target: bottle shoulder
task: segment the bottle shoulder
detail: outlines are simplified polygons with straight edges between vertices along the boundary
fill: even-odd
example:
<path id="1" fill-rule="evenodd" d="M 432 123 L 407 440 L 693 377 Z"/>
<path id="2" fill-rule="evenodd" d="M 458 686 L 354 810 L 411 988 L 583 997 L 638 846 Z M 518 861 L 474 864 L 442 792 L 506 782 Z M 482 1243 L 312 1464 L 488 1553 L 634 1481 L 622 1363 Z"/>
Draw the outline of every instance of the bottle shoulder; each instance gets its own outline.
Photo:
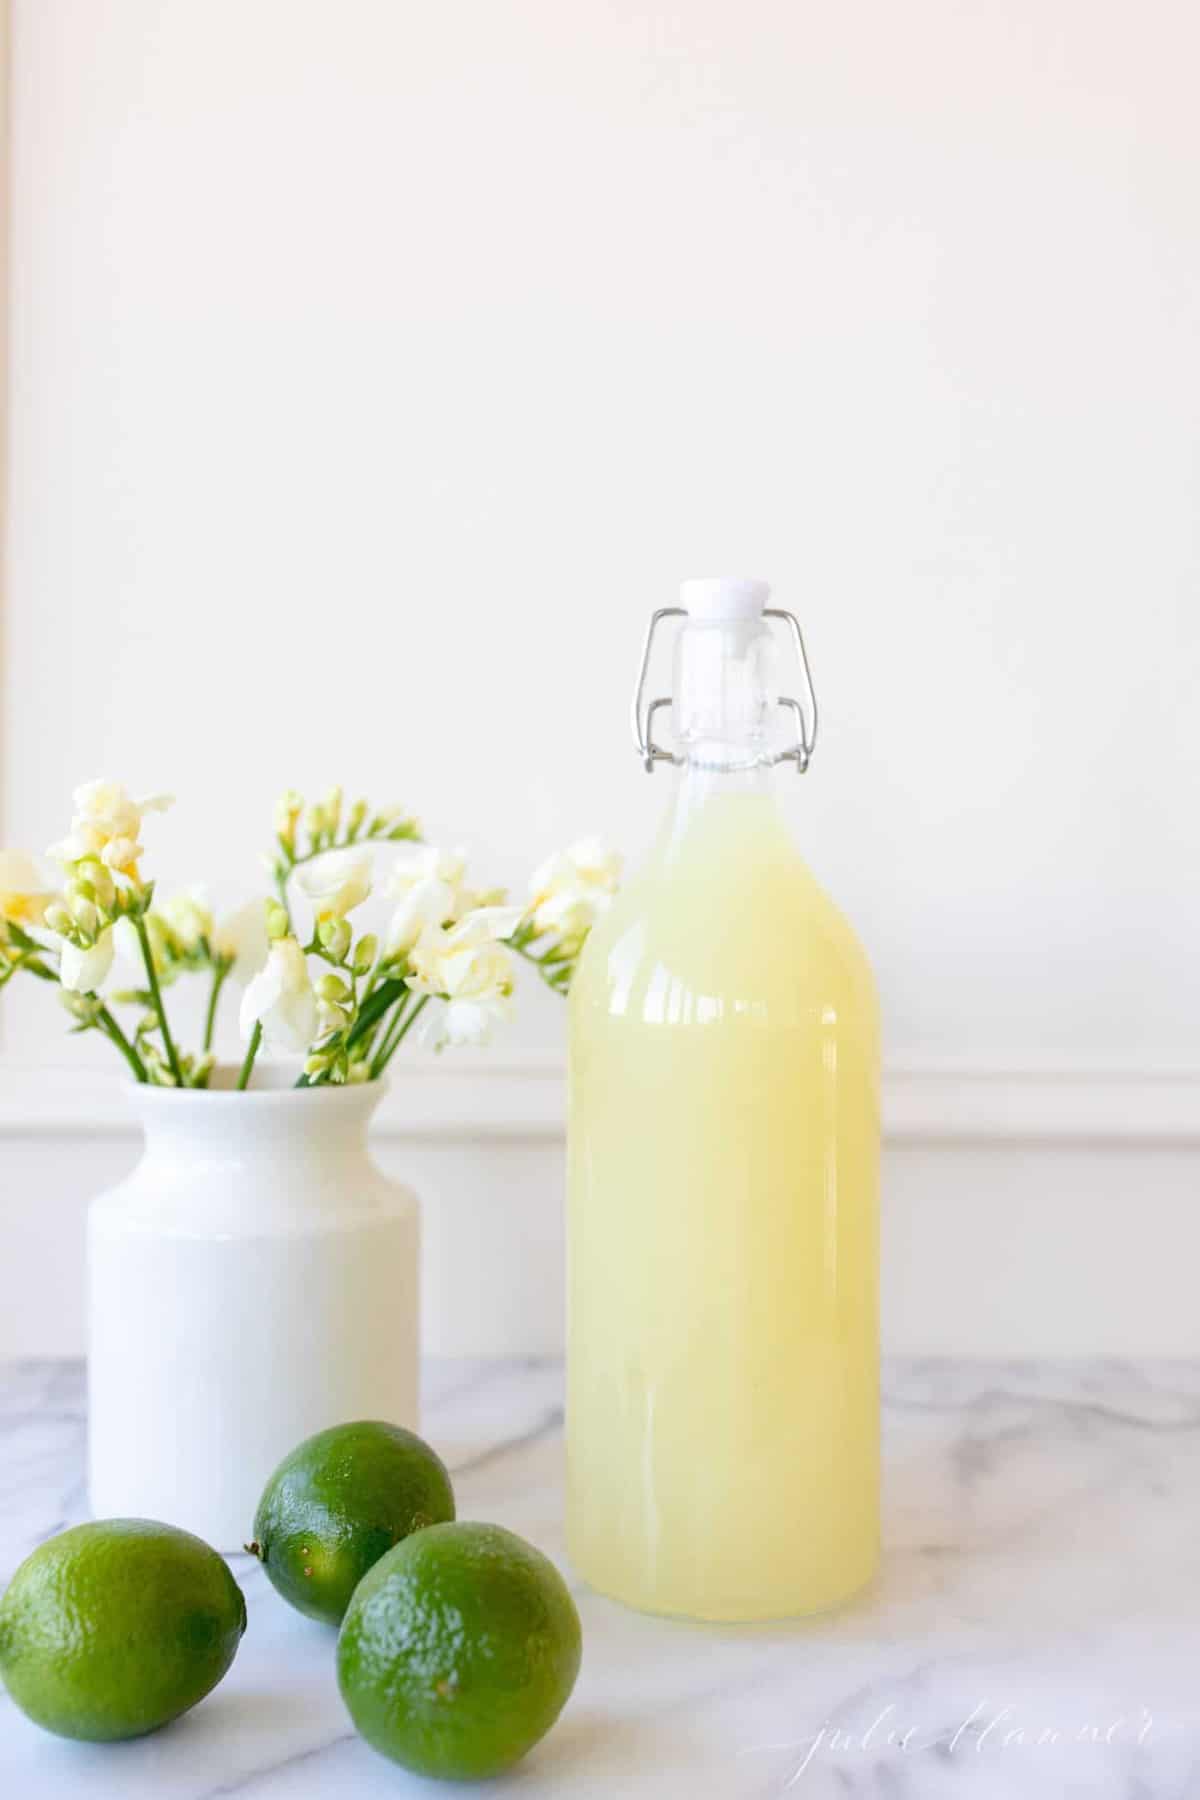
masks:
<path id="1" fill-rule="evenodd" d="M 873 973 L 865 950 L 848 919 L 790 843 L 785 852 L 775 845 L 769 858 L 697 871 L 659 856 L 628 884 L 590 934 L 573 985 L 573 1004 L 577 1009 L 598 1008 L 606 1012 L 642 1011 L 666 990 L 743 1006 L 764 1006 L 778 1014 L 819 1005 L 875 1014 L 878 1006 Z"/>

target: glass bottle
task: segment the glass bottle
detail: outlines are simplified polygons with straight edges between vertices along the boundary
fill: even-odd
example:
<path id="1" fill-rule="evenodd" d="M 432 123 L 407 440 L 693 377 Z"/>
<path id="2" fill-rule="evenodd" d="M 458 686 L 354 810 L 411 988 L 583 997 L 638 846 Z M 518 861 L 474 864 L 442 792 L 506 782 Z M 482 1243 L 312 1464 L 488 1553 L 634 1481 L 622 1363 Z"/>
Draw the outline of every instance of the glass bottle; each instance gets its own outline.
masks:
<path id="1" fill-rule="evenodd" d="M 869 1581 L 878 1556 L 878 1016 L 872 973 L 852 930 L 801 860 L 772 791 L 772 766 L 785 759 L 807 768 L 817 717 L 799 625 L 766 607 L 767 584 L 739 580 L 684 583 L 672 705 L 679 755 L 654 744 L 654 717 L 668 702 L 641 703 L 656 618 L 651 623 L 635 707 L 635 729 L 648 771 L 662 759 L 682 766 L 674 800 L 653 854 L 593 931 L 572 986 L 568 1235 L 568 1544 L 577 1571 L 597 1590 L 644 1610 L 715 1620 L 752 1620 L 825 1610 Z M 805 673 L 806 703 L 772 697 L 770 619 L 789 625 Z M 798 738 L 791 750 L 775 750 L 777 707 L 787 708 Z"/>

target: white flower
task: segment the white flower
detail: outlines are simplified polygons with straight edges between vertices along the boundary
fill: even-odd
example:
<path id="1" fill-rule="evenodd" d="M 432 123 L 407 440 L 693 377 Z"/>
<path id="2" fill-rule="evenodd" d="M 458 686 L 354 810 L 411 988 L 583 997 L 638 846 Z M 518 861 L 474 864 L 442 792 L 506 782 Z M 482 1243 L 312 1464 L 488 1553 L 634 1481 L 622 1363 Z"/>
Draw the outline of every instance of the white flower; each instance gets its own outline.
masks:
<path id="1" fill-rule="evenodd" d="M 116 898 L 117 889 L 110 870 L 102 863 L 93 859 L 77 865 L 73 879 L 68 880 L 66 890 L 68 894 L 77 889 L 80 882 L 86 882 L 94 896 L 97 904 L 107 911 L 112 911 Z"/>
<path id="2" fill-rule="evenodd" d="M 582 940 L 609 905 L 619 883 L 622 859 L 596 839 L 587 839 L 547 859 L 531 877 L 528 915 L 539 932 L 553 932 L 569 940 Z"/>
<path id="3" fill-rule="evenodd" d="M 194 890 L 181 892 L 172 896 L 154 909 L 171 933 L 187 951 L 197 949 L 203 940 L 212 941 L 214 933 L 213 915 L 200 892 Z"/>
<path id="4" fill-rule="evenodd" d="M 111 927 L 102 932 L 94 944 L 85 948 L 64 939 L 61 945 L 59 971 L 59 978 L 63 988 L 72 992 L 89 993 L 97 991 L 108 974 L 114 955 L 113 931 Z"/>
<path id="5" fill-rule="evenodd" d="M 341 917 L 366 900 L 372 889 L 372 859 L 369 852 L 352 848 L 326 851 L 298 870 L 296 878 L 300 887 L 314 903 L 319 918 Z"/>
<path id="6" fill-rule="evenodd" d="M 567 851 L 566 855 L 581 882 L 590 887 L 612 894 L 616 892 L 622 872 L 622 856 L 607 846 L 598 838 L 593 837 L 579 841 Z"/>
<path id="7" fill-rule="evenodd" d="M 178 972 L 170 928 L 157 911 L 153 909 L 145 914 L 143 922 L 151 960 L 155 973 L 164 984 L 172 980 Z M 126 965 L 136 973 L 146 971 L 141 939 L 133 920 L 126 915 L 117 918 L 112 927 L 117 954 Z M 77 924 L 87 924 L 80 920 L 77 907 L 75 913 Z"/>
<path id="8" fill-rule="evenodd" d="M 232 963 L 230 972 L 235 982 L 244 987 L 266 964 L 269 947 L 263 901 L 254 899 L 220 921 L 211 940 L 216 954 Z"/>
<path id="9" fill-rule="evenodd" d="M 575 887 L 565 887 L 556 892 L 547 894 L 536 903 L 532 912 L 532 919 L 539 933 L 551 932 L 571 942 L 583 939 L 593 927 L 597 917 L 607 904 L 607 898 L 588 894 L 586 890 Z"/>
<path id="10" fill-rule="evenodd" d="M 465 872 L 467 857 L 465 849 L 443 850 L 432 845 L 412 844 L 399 851 L 384 890 L 389 897 L 400 897 L 409 891 L 413 885 L 430 878 L 440 879 L 456 889 L 460 886 Z"/>
<path id="11" fill-rule="evenodd" d="M 136 839 L 123 836 L 110 839 L 104 846 L 101 852 L 101 860 L 107 868 L 117 873 L 135 874 L 138 861 L 143 852 L 142 847 Z"/>
<path id="12" fill-rule="evenodd" d="M 123 963 L 136 977 L 140 973 L 144 977 L 145 966 L 140 938 L 133 920 L 126 915 L 115 920 L 112 929 L 114 946 Z M 161 979 L 166 973 L 166 964 L 163 927 L 151 911 L 145 917 L 144 922 L 155 972 Z"/>
<path id="13" fill-rule="evenodd" d="M 318 1008 L 303 950 L 294 937 L 285 937 L 272 942 L 264 968 L 248 983 L 242 998 L 239 1019 L 242 1036 L 249 1039 L 256 1024 L 261 1024 L 268 1043 L 288 1051 L 299 1052 L 308 1048 L 315 1034 L 318 1020 Z"/>
<path id="14" fill-rule="evenodd" d="M 24 852 L 0 850 L 0 921 L 28 925 L 40 925 L 47 906 L 54 899 L 54 891 L 40 875 L 32 858 Z"/>
<path id="15" fill-rule="evenodd" d="M 514 980 L 513 957 L 500 941 L 512 934 L 523 915 L 520 908 L 490 907 L 477 909 L 448 931 L 428 926 L 409 953 L 413 972 L 407 983 L 416 992 L 445 998 L 444 1037 L 450 1044 L 485 1043 L 496 1020 L 508 1017 Z"/>
<path id="16" fill-rule="evenodd" d="M 75 790 L 73 798 L 76 809 L 68 837 L 52 847 L 48 853 L 59 862 L 69 864 L 88 858 L 102 860 L 108 867 L 123 873 L 134 873 L 141 850 L 139 836 L 143 815 L 148 812 L 165 810 L 173 803 L 170 795 L 156 795 L 133 801 L 122 784 L 99 779 L 85 784 Z"/>
<path id="17" fill-rule="evenodd" d="M 466 866 L 466 855 L 463 850 L 443 851 L 431 846 L 414 846 L 411 851 L 398 857 L 385 888 L 386 895 L 400 901 L 385 934 L 385 954 L 390 956 L 406 955 L 427 926 L 439 926 L 454 921 L 462 907 L 462 883 Z"/>
<path id="18" fill-rule="evenodd" d="M 490 903 L 474 909 L 462 919 L 453 934 L 461 946 L 504 940 L 512 935 L 524 916 L 524 908 Z"/>

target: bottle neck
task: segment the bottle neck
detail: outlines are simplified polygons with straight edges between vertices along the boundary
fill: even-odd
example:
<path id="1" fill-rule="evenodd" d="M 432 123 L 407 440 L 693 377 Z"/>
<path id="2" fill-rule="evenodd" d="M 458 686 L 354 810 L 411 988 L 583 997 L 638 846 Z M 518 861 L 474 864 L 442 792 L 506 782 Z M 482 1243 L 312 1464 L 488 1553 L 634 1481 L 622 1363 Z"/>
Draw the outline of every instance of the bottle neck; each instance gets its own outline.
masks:
<path id="1" fill-rule="evenodd" d="M 667 828 L 667 845 L 676 844 L 697 812 L 718 796 L 772 794 L 774 754 L 769 733 L 775 700 L 770 677 L 772 645 L 761 619 L 713 622 L 689 621 L 678 636 L 675 663 L 673 710 L 681 769 Z"/>
<path id="2" fill-rule="evenodd" d="M 764 771 L 772 759 L 769 737 L 774 700 L 770 677 L 771 639 L 761 619 L 711 622 L 690 620 L 678 636 L 675 661 L 673 711 L 680 753 L 691 774 L 705 772 L 730 777 L 743 772 Z"/>

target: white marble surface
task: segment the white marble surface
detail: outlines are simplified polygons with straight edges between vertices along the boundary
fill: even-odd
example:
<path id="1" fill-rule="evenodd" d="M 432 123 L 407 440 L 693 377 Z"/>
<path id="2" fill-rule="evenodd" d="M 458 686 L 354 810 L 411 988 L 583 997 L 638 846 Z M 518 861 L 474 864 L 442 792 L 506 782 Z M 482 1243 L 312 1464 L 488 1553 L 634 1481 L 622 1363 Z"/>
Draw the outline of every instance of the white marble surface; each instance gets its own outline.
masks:
<path id="1" fill-rule="evenodd" d="M 885 1568 L 874 1590 L 838 1617 L 767 1628 L 704 1628 L 636 1616 L 576 1587 L 585 1633 L 584 1667 L 573 1701 L 554 1732 L 516 1772 L 485 1791 L 558 1800 L 777 1796 L 1003 1800 L 1187 1800 L 1200 1794 L 1200 1364 L 936 1364 L 893 1365 L 885 1374 Z M 354 1736 L 335 1689 L 331 1632 L 290 1612 L 249 1558 L 234 1560 L 249 1603 L 249 1627 L 230 1677 L 189 1716 L 150 1738 L 119 1746 L 74 1745 L 40 1733 L 0 1694 L 0 1795 L 19 1800 L 216 1800 L 333 1800 L 468 1791 L 422 1782 L 375 1756 Z M 454 1469 L 461 1516 L 493 1519 L 526 1534 L 565 1566 L 560 1513 L 561 1370 L 551 1363 L 440 1364 L 427 1372 L 424 1428 Z M 0 1582 L 41 1539 L 84 1516 L 82 1380 L 79 1365 L 20 1364 L 0 1371 Z"/>

